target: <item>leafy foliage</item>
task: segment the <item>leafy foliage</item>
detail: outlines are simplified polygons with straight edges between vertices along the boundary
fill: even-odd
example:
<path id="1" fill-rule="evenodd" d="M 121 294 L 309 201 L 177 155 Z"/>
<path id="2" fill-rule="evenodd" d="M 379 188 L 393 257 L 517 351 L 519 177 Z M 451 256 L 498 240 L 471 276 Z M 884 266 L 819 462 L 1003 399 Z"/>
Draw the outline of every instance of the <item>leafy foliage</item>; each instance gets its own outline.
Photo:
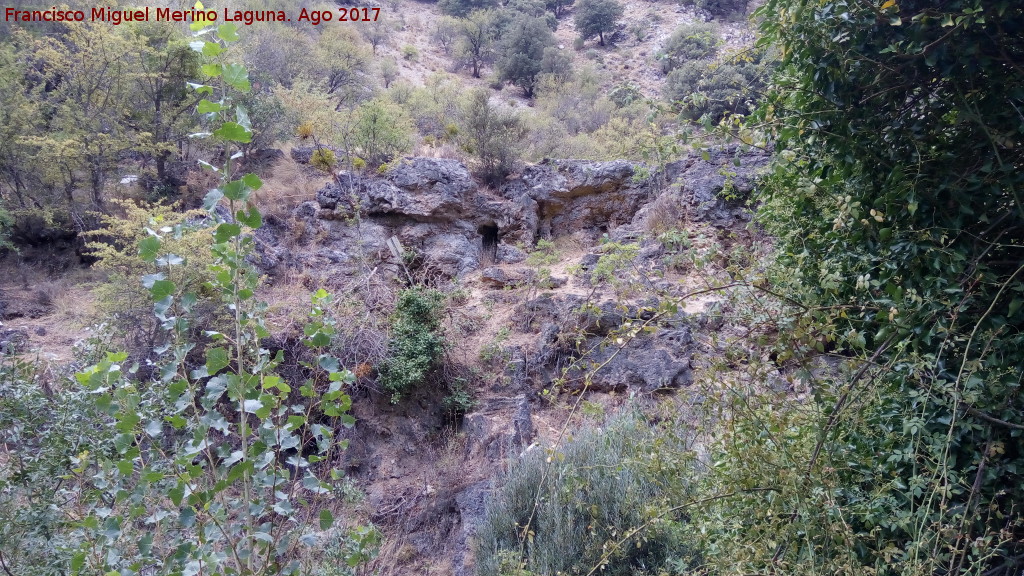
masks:
<path id="1" fill-rule="evenodd" d="M 746 14 L 750 0 L 694 0 L 697 7 L 707 11 L 713 16 L 719 18 L 743 18 Z"/>
<path id="2" fill-rule="evenodd" d="M 353 138 L 362 158 L 372 165 L 378 165 L 389 162 L 399 155 L 409 150 L 411 146 L 412 123 L 403 109 L 394 104 L 383 99 L 374 99 L 359 106 L 355 113 L 355 124 Z"/>
<path id="3" fill-rule="evenodd" d="M 187 247 L 174 236 L 182 227 L 151 227 L 137 245 L 139 259 L 157 270 L 141 277 L 163 336 L 154 347 L 147 372 L 126 364 L 127 353 L 110 352 L 82 359 L 95 361 L 57 391 L 44 387 L 24 365 L 0 366 L 0 415 L 6 457 L 16 466 L 0 475 L 0 497 L 7 503 L 0 543 L 39 547 L 1 560 L 18 562 L 19 574 L 197 574 L 201 573 L 294 574 L 311 572 L 310 555 L 300 551 L 318 541 L 311 520 L 326 532 L 335 520 L 324 503 L 339 476 L 324 467 L 344 445 L 334 439 L 337 429 L 355 422 L 346 414 L 352 402 L 342 388 L 355 378 L 324 350 L 336 328 L 326 312 L 331 296 L 317 291 L 304 333 L 309 356 L 296 359 L 306 379 L 294 389 L 277 372 L 285 360 L 283 352 L 273 354 L 259 344 L 268 336 L 261 312 L 267 307 L 254 299 L 259 277 L 248 258 L 253 243 L 251 231 L 263 223 L 249 196 L 263 184 L 254 174 L 236 175 L 232 163 L 240 146 L 252 140 L 251 124 L 245 109 L 235 104 L 234 94 L 250 89 L 246 68 L 224 60 L 225 44 L 238 38 L 235 25 L 223 24 L 193 46 L 209 59 L 204 69 L 218 84 L 193 84 L 213 130 L 204 136 L 219 138 L 226 149 L 224 165 L 209 168 L 220 176 L 220 185 L 206 196 L 211 219 L 218 216 L 217 205 L 224 199 L 232 219 L 218 219 L 213 230 L 209 274 L 201 286 L 186 272 L 184 259 L 168 249 Z M 225 331 L 208 330 L 202 347 L 193 337 L 191 322 L 202 290 L 214 295 L 232 317 Z M 136 265 L 117 243 L 98 247 L 105 261 Z M 369 558 L 374 532 L 363 532 L 361 547 L 346 560 L 351 567 Z M 202 30 L 210 25 L 196 22 L 192 28 Z"/>
<path id="4" fill-rule="evenodd" d="M 475 11 L 496 8 L 499 3 L 495 0 L 440 0 L 438 3 L 439 8 L 446 14 L 453 16 L 463 17 Z"/>
<path id="5" fill-rule="evenodd" d="M 581 39 L 586 40 L 598 36 L 601 47 L 605 45 L 605 34 L 613 31 L 618 20 L 622 17 L 624 9 L 616 0 L 580 0 L 576 6 L 574 20 L 575 27 L 579 34 Z"/>
<path id="6" fill-rule="evenodd" d="M 379 380 L 384 389 L 392 393 L 392 402 L 398 402 L 402 396 L 423 383 L 442 356 L 445 349 L 445 342 L 440 325 L 444 296 L 439 291 L 420 288 L 410 288 L 400 293 L 391 322 L 391 336 L 388 356 L 379 366 Z"/>
<path id="7" fill-rule="evenodd" d="M 511 83 L 521 88 L 526 97 L 532 97 L 540 75 L 544 68 L 544 58 L 548 56 L 547 49 L 555 43 L 554 37 L 547 25 L 541 18 L 520 14 L 514 18 L 502 38 L 497 65 L 501 80 Z"/>
<path id="8" fill-rule="evenodd" d="M 669 73 L 664 90 L 666 98 L 679 106 L 683 116 L 692 120 L 703 119 L 713 124 L 717 123 L 727 114 L 749 114 L 761 99 L 767 72 L 766 64 L 762 57 L 743 54 L 723 61 L 694 60 L 686 62 Z"/>
<path id="9" fill-rule="evenodd" d="M 514 574 L 589 574 L 593 568 L 601 573 L 619 576 L 677 574 L 689 563 L 690 552 L 684 534 L 686 520 L 669 510 L 669 501 L 684 499 L 689 492 L 690 471 L 686 440 L 667 427 L 651 427 L 641 414 L 631 414 L 613 421 L 604 428 L 583 433 L 559 449 L 530 451 L 523 459 L 512 465 L 488 508 L 486 520 L 480 530 L 476 557 L 480 576 L 504 576 Z"/>
<path id="10" fill-rule="evenodd" d="M 1024 285 L 1019 255 L 1024 243 L 1024 205 L 1021 201 L 1024 75 L 1018 64 L 1024 43 L 1012 30 L 1024 25 L 1024 8 L 1017 3 L 958 0 L 941 4 L 915 0 L 863 3 L 832 0 L 814 5 L 788 0 L 769 0 L 760 11 L 766 41 L 779 44 L 782 70 L 759 118 L 768 122 L 781 160 L 768 186 L 762 221 L 783 241 L 778 284 L 798 298 L 792 321 L 784 323 L 795 344 L 780 351 L 783 362 L 833 344 L 861 358 L 852 375 L 835 383 L 819 383 L 813 409 L 797 414 L 758 414 L 729 441 L 758 453 L 723 456 L 721 468 L 742 485 L 768 487 L 773 495 L 740 498 L 721 512 L 719 571 L 730 574 L 781 568 L 790 574 L 848 573 L 1009 575 L 1020 572 L 1024 549 L 1022 454 L 1018 449 L 1021 434 L 1020 389 Z M 772 462 L 771 471 L 750 463 Z"/>
<path id="11" fill-rule="evenodd" d="M 716 56 L 721 40 L 720 34 L 717 26 L 710 23 L 698 23 L 681 26 L 675 30 L 666 42 L 662 50 L 658 53 L 657 58 L 660 62 L 662 71 L 668 73 L 691 61 L 711 59 Z"/>
<path id="12" fill-rule="evenodd" d="M 520 144 L 526 132 L 526 128 L 518 115 L 513 112 L 491 104 L 487 90 L 477 89 L 470 94 L 462 112 L 462 125 L 464 129 L 460 134 L 463 140 L 465 149 L 480 160 L 480 175 L 490 184 L 496 184 L 511 172 L 518 157 Z"/>

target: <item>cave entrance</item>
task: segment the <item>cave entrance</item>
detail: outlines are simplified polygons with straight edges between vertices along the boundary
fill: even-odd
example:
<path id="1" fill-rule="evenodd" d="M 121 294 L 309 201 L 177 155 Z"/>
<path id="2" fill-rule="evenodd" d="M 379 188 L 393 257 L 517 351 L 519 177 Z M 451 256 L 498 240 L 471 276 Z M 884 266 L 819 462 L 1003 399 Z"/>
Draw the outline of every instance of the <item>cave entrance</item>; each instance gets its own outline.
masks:
<path id="1" fill-rule="evenodd" d="M 499 238 L 499 229 L 497 225 L 493 224 L 483 224 L 478 227 L 478 233 L 480 234 L 482 243 L 482 261 L 492 263 L 496 261 L 497 250 Z"/>

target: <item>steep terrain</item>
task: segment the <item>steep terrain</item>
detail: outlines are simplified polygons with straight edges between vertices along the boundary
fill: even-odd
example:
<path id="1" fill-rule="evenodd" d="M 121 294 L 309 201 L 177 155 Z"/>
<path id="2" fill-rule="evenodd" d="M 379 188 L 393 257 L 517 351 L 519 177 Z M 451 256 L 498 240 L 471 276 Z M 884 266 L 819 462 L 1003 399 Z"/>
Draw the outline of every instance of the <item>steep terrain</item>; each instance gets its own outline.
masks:
<path id="1" fill-rule="evenodd" d="M 476 406 L 453 422 L 442 406 L 443 387 L 439 383 L 419 390 L 395 407 L 370 383 L 357 397 L 353 411 L 358 420 L 345 458 L 348 470 L 366 492 L 372 521 L 386 529 L 389 543 L 375 566 L 389 574 L 470 574 L 469 540 L 481 519 L 489 490 L 507 461 L 534 444 L 551 445 L 582 416 L 570 410 L 577 395 L 611 413 L 627 399 L 675 392 L 690 386 L 700 350 L 708 351 L 707 329 L 721 330 L 721 293 L 701 293 L 730 256 L 718 252 L 723 245 L 744 244 L 757 251 L 758 233 L 748 228 L 747 200 L 757 174 L 770 158 L 764 153 L 721 147 L 703 159 L 698 153 L 659 169 L 622 162 L 553 161 L 525 168 L 496 190 L 482 187 L 458 161 L 409 157 L 380 177 L 343 175 L 294 208 L 288 217 L 271 219 L 258 235 L 259 263 L 275 283 L 299 277 L 309 286 L 325 286 L 372 309 L 410 278 L 451 291 L 446 334 L 450 345 L 440 379 L 463 378 Z M 364 333 L 352 336 L 363 345 L 380 336 Z M 398 258 L 387 244 L 396 238 L 404 253 Z M 657 328 L 629 335 L 629 325 Z M 658 234 L 672 229 L 686 240 Z M 707 266 L 692 263 L 709 257 Z"/>

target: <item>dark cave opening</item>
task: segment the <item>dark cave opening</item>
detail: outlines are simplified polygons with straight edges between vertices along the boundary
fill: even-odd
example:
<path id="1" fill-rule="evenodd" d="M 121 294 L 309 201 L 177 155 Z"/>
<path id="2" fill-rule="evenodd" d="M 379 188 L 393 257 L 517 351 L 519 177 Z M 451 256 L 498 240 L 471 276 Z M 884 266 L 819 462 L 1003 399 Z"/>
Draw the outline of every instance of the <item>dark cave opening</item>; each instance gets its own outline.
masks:
<path id="1" fill-rule="evenodd" d="M 499 239 L 499 230 L 498 225 L 493 224 L 481 224 L 478 228 L 478 233 L 480 234 L 482 243 L 482 260 L 493 262 L 496 260 L 496 256 Z"/>

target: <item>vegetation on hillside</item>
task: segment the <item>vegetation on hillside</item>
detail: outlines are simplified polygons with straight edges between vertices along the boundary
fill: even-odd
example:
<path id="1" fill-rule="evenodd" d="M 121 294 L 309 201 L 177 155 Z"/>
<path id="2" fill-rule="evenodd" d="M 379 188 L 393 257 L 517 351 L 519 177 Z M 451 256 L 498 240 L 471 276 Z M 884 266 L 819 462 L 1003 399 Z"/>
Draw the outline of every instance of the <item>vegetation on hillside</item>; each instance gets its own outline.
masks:
<path id="1" fill-rule="evenodd" d="M 1013 0 L 821 0 L 767 0 L 754 14 L 761 33 L 755 47 L 725 47 L 719 34 L 725 21 L 746 15 L 746 0 L 696 0 L 695 5 L 718 21 L 680 26 L 649 59 L 650 73 L 665 77 L 661 102 L 596 65 L 616 50 L 630 14 L 618 0 L 441 0 L 425 46 L 395 41 L 406 23 L 399 13 L 361 28 L 264 23 L 241 30 L 234 25 L 64 22 L 0 27 L 0 250 L 9 255 L 62 243 L 74 244 L 102 278 L 95 291 L 100 323 L 67 367 L 43 364 L 6 347 L 0 364 L 0 570 L 8 574 L 365 574 L 384 537 L 362 517 L 348 516 L 342 459 L 354 392 L 370 385 L 404 409 L 414 403 L 450 418 L 450 435 L 475 404 L 472 378 L 499 389 L 524 358 L 512 359 L 508 328 L 479 349 L 485 377 L 447 357 L 462 344 L 447 333 L 468 290 L 456 280 L 415 269 L 418 256 L 390 238 L 397 275 L 386 297 L 335 299 L 307 276 L 292 283 L 312 295 L 308 310 L 273 334 L 255 249 L 261 233 L 306 225 L 288 208 L 272 215 L 261 203 L 265 149 L 292 138 L 309 152 L 310 173 L 339 185 L 350 173 L 386 174 L 409 153 L 462 159 L 492 195 L 527 162 L 552 157 L 641 160 L 625 178 L 656 183 L 645 227 L 626 239 L 595 231 L 587 268 L 566 271 L 587 281 L 579 318 L 608 318 L 589 298 L 602 288 L 634 315 L 610 329 L 554 326 L 548 349 L 565 369 L 530 396 L 564 418 L 551 443 L 529 446 L 496 479 L 472 549 L 481 576 L 620 575 L 1018 575 L 1024 568 L 1024 464 L 1021 386 L 1024 358 L 1024 6 Z M 654 246 L 665 271 L 696 270 L 694 295 L 720 292 L 731 328 L 707 329 L 692 385 L 668 399 L 652 392 L 630 400 L 625 414 L 607 418 L 588 400 L 600 353 L 610 359 L 688 305 L 636 261 Z M 715 230 L 716 244 L 698 234 L 663 169 L 692 148 L 710 158 L 710 143 L 770 149 L 776 158 L 749 205 L 757 217 L 749 230 Z M 535 273 L 520 279 L 531 296 L 554 289 L 561 246 L 543 237 L 534 246 L 504 247 Z M 357 250 L 337 257 L 359 260 L 366 293 L 383 277 Z M 380 518 L 436 493 L 425 481 Z M 330 233 L 310 224 L 291 241 L 309 247 Z M 360 236 L 363 214 L 354 193 L 344 220 Z M 722 167 L 723 201 L 736 202 L 730 172 Z M 449 70 L 428 74 L 415 63 L 437 57 Z M 719 313 L 688 318 L 683 329 L 711 323 Z M 569 25 L 577 46 L 560 48 L 557 38 Z M 741 240 L 763 233 L 771 237 L 755 250 Z M 485 231 L 496 252 L 499 227 L 490 222 Z M 580 350 L 600 330 L 602 346 Z M 286 8 L 272 0 L 246 5 Z M 343 306 L 362 309 L 339 320 Z M 591 429 L 569 432 L 582 418 Z"/>

